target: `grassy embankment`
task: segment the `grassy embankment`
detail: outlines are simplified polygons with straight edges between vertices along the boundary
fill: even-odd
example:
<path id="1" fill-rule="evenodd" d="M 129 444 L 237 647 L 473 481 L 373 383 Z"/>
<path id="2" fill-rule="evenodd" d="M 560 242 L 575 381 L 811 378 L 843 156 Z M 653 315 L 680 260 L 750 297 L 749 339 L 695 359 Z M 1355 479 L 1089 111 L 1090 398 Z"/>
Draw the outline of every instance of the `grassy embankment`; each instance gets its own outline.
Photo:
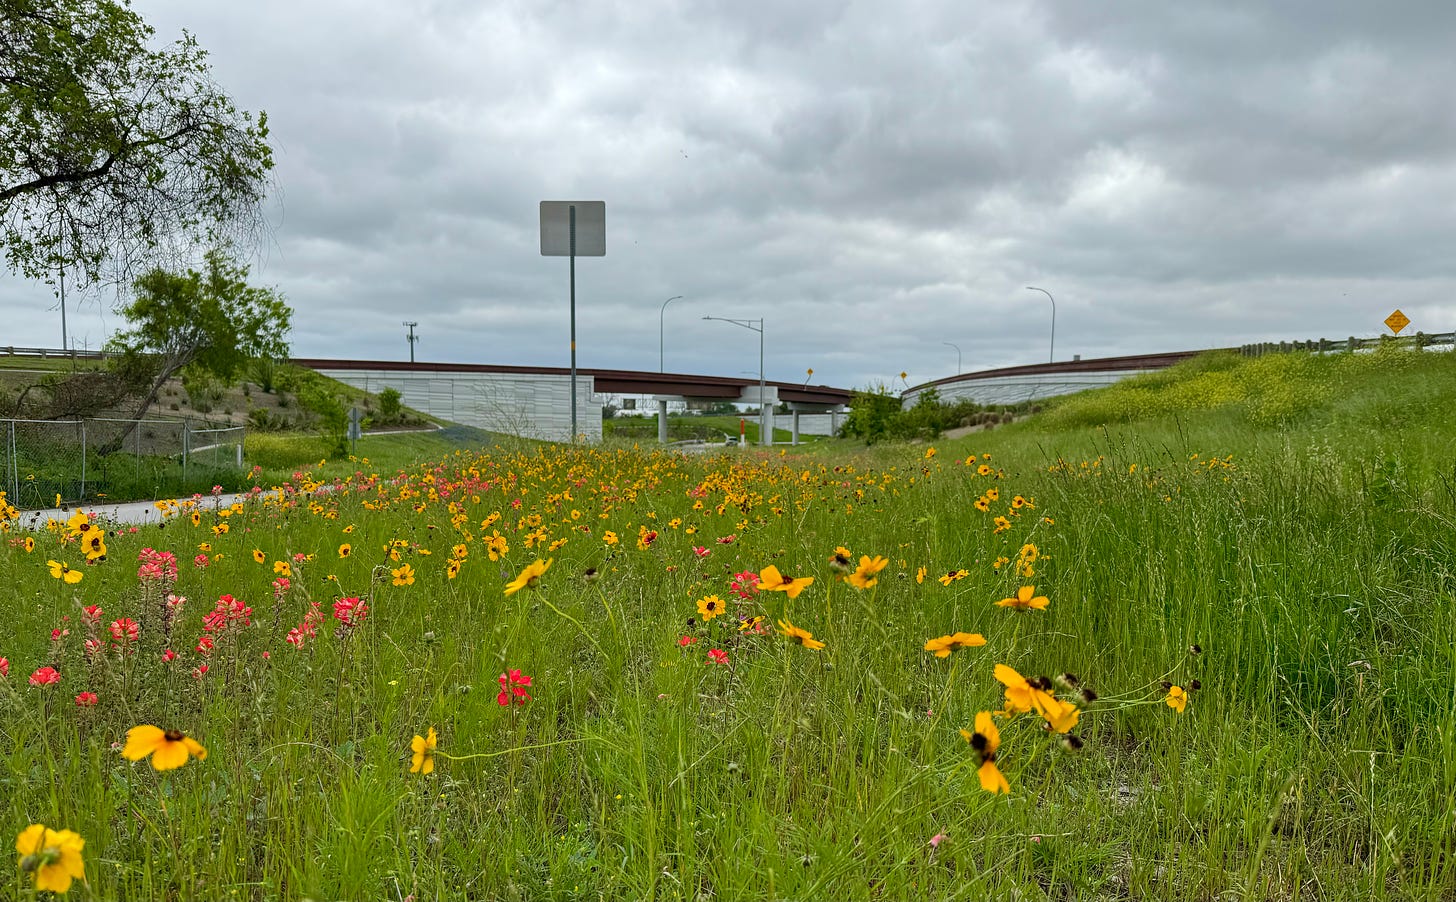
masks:
<path id="1" fill-rule="evenodd" d="M 876 899 L 889 898 L 1446 899 L 1456 892 L 1451 846 L 1456 797 L 1456 647 L 1452 400 L 1456 357 L 1400 354 L 1206 361 L 1058 403 L 1028 422 L 928 448 L 903 446 L 690 458 L 617 449 L 490 451 L 413 469 L 408 486 L 362 478 L 345 490 L 109 538 L 109 558 L 71 586 L 47 575 L 47 558 L 79 565 L 77 546 L 52 533 L 0 551 L 0 578 L 8 587 L 0 644 L 13 669 L 0 694 L 0 804 L 15 831 L 38 821 L 85 836 L 89 878 L 101 898 L 133 898 Z M 1081 707 L 1076 754 L 1032 712 L 1001 723 L 996 761 L 1010 794 L 982 790 L 979 757 L 957 732 L 1008 703 L 992 669 L 999 662 L 1027 675 L 1073 673 L 1099 697 Z M 208 746 L 208 758 L 162 774 L 120 759 L 113 746 L 138 722 L 182 729 Z M 861 590 L 832 578 L 835 546 L 890 559 L 874 586 Z M 770 565 L 816 581 L 800 594 L 730 590 L 733 574 Z M 254 608 L 201 655 L 202 615 L 226 592 Z M 175 587 L 139 581 L 133 562 L 143 546 L 176 552 L 182 569 Z M 88 658 L 81 642 L 123 616 L 141 624 L 137 641 Z M 441 739 L 433 775 L 410 775 L 410 738 L 435 726 Z M 809 649 L 739 619 L 760 615 L 811 630 L 827 647 Z M 923 644 L 955 630 L 983 633 L 988 643 L 935 658 Z M 533 678 L 525 704 L 497 705 L 498 676 L 518 668 Z M 537 586 L 507 597 L 501 587 L 533 559 L 555 558 Z M 328 616 L 336 595 L 366 596 L 369 616 L 352 627 Z M 1044 612 L 995 606 L 1029 584 L 1050 601 Z M 165 587 L 192 599 L 170 629 L 155 599 Z M 30 688 L 25 677 L 45 662 L 57 666 L 60 684 Z M 298 648 L 286 634 L 306 626 L 312 599 L 325 619 Z M 1185 712 L 1168 707 L 1165 681 L 1190 691 Z M 698 603 L 712 593 L 729 611 L 706 622 Z M 285 561 L 296 568 L 276 601 L 270 585 Z M 104 606 L 99 626 L 86 626 L 84 604 Z M 71 703 L 82 690 L 98 693 L 95 708 Z"/>

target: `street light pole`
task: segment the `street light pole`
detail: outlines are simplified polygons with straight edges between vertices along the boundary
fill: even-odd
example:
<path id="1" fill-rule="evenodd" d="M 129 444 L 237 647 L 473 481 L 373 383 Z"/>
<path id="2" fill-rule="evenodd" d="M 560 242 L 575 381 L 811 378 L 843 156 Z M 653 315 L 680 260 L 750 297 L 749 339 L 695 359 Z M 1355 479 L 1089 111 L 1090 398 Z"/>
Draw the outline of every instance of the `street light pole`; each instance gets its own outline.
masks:
<path id="1" fill-rule="evenodd" d="M 665 332 L 665 308 L 674 300 L 680 299 L 684 296 L 673 296 L 664 301 L 660 310 L 660 365 L 659 372 L 665 372 L 664 340 Z"/>
<path id="2" fill-rule="evenodd" d="M 1026 286 L 1027 290 L 1034 290 L 1039 291 L 1046 295 L 1051 303 L 1052 312 L 1051 325 L 1051 337 L 1049 358 L 1049 362 L 1054 362 L 1055 317 L 1056 313 L 1055 302 L 1053 297 L 1050 292 L 1045 289 L 1033 286 Z"/>
<path id="3" fill-rule="evenodd" d="M 704 316 L 704 320 L 724 321 L 757 332 L 760 336 L 759 400 L 760 404 L 760 444 L 771 447 L 772 441 L 772 436 L 769 431 L 765 396 L 766 392 L 766 385 L 764 365 L 764 320 L 760 318 L 755 320 L 749 319 L 739 319 Z"/>
<path id="4" fill-rule="evenodd" d="M 962 371 L 962 361 L 961 350 L 956 344 L 949 342 L 942 342 L 943 344 L 954 348 L 957 352 L 957 375 L 960 375 Z"/>

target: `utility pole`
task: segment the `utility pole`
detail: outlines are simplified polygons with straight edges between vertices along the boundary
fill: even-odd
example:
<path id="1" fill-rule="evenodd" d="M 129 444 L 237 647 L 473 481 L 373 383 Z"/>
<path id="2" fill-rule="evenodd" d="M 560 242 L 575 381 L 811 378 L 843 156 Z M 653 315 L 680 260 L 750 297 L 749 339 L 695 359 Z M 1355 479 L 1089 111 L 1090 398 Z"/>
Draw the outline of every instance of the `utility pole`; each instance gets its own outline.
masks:
<path id="1" fill-rule="evenodd" d="M 64 266 L 59 271 L 59 295 L 63 337 L 62 348 L 72 360 L 72 369 L 75 369 L 75 359 L 70 347 L 66 319 L 66 301 L 64 275 Z"/>
<path id="2" fill-rule="evenodd" d="M 407 337 L 410 347 L 410 362 L 415 363 L 414 345 L 419 340 L 419 336 L 415 334 L 414 330 L 418 326 L 418 322 L 405 321 L 401 324 L 409 328 L 409 333 Z"/>

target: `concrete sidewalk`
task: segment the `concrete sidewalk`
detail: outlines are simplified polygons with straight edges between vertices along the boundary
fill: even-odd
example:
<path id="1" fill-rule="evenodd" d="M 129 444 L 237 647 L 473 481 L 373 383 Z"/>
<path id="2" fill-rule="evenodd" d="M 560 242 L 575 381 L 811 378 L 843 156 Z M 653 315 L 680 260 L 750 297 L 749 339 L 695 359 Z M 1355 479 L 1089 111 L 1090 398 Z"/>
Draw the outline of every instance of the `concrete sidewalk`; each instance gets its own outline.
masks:
<path id="1" fill-rule="evenodd" d="M 13 528 L 28 530 L 43 530 L 49 520 L 67 521 L 78 510 L 84 511 L 94 519 L 106 525 L 154 525 L 162 522 L 162 514 L 153 501 L 137 501 L 135 502 L 84 504 L 68 507 L 21 511 Z M 228 493 L 216 496 L 206 495 L 196 499 L 189 497 L 176 499 L 179 503 L 196 500 L 197 510 L 210 511 L 231 506 L 234 502 L 252 497 L 251 493 Z"/>

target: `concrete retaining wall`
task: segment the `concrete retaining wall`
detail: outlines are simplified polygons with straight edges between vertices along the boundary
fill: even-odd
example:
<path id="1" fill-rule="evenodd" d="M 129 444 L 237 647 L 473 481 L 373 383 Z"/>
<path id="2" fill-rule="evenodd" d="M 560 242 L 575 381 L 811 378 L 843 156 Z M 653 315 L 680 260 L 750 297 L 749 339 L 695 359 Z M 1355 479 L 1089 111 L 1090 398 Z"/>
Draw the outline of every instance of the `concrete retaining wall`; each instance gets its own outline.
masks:
<path id="1" fill-rule="evenodd" d="M 440 372 L 320 368 L 318 372 L 352 386 L 376 393 L 387 387 L 398 390 L 405 405 L 434 416 L 504 434 L 554 441 L 570 441 L 570 375 Z M 599 442 L 602 437 L 602 400 L 594 394 L 592 377 L 577 375 L 577 432 L 589 442 Z"/>

